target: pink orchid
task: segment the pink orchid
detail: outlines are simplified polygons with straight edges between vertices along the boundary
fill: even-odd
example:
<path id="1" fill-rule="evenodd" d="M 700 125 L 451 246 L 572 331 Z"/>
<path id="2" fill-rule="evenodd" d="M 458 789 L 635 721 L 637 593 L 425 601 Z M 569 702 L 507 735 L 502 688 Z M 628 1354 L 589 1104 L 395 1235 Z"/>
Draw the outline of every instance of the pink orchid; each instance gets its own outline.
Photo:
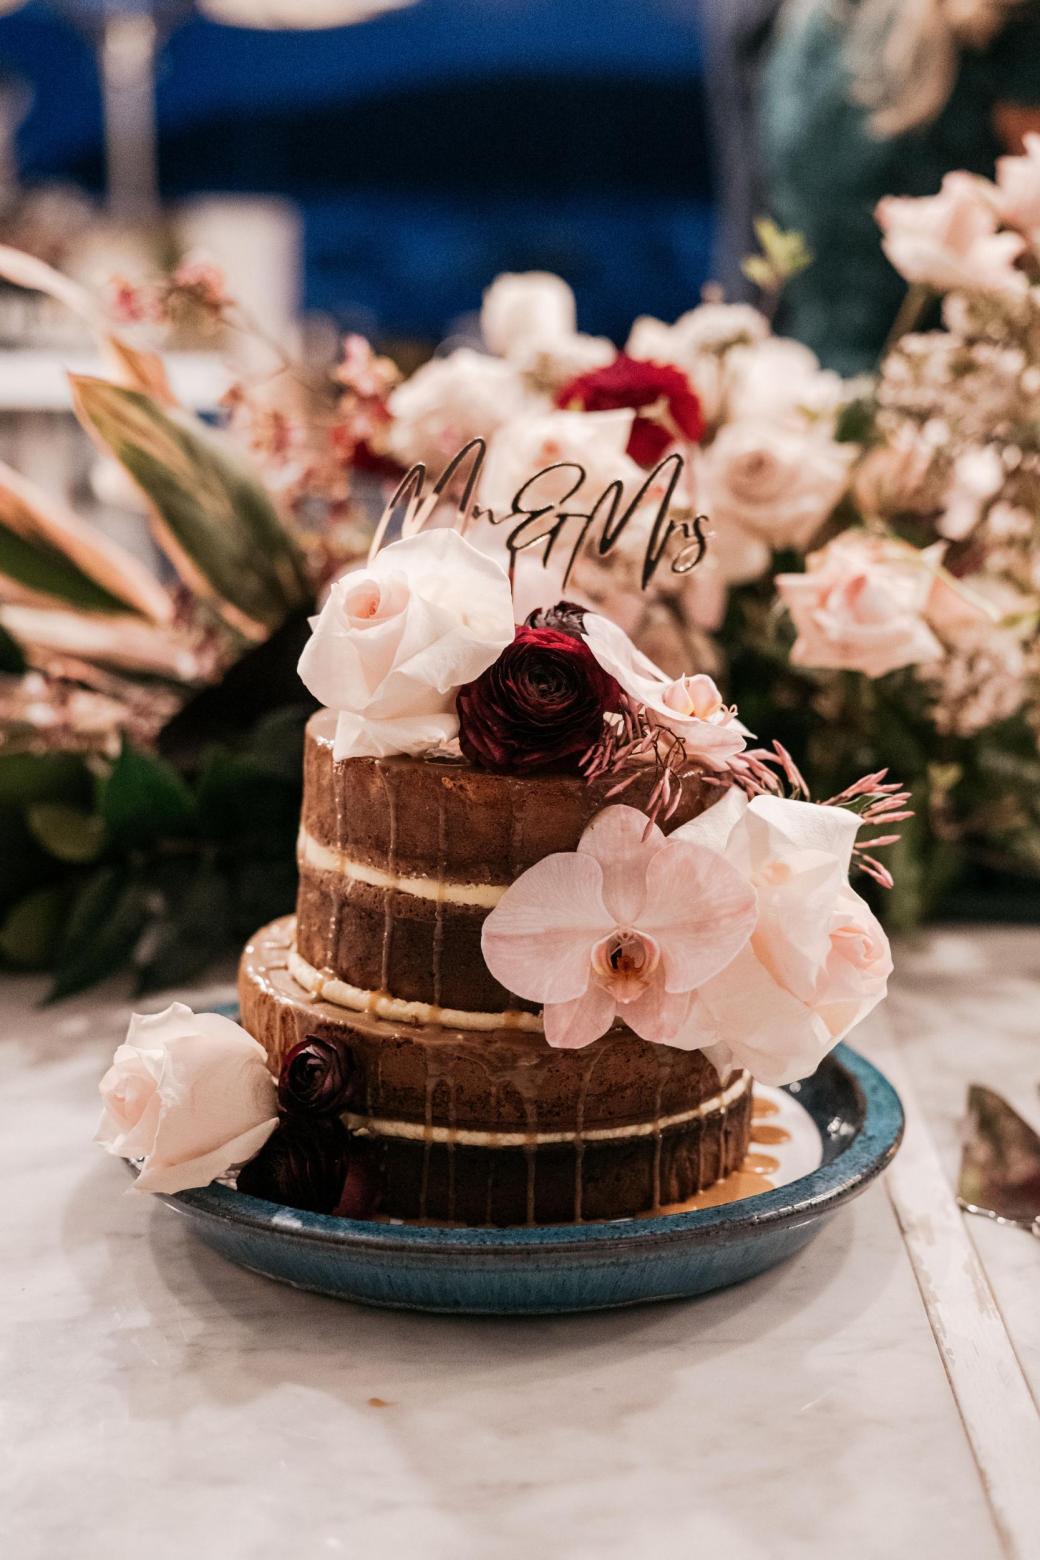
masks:
<path id="1" fill-rule="evenodd" d="M 727 966 L 747 943 L 756 925 L 756 894 L 742 874 L 714 849 L 668 838 L 639 811 L 620 804 L 602 809 L 583 833 L 576 852 L 552 854 L 534 865 L 509 888 L 483 925 L 482 943 L 485 961 L 494 978 L 516 995 L 542 1004 L 547 1043 L 559 1048 L 581 1048 L 603 1035 L 619 1016 L 644 1040 L 671 1043 L 689 1019 L 698 987 Z"/>
<path id="2" fill-rule="evenodd" d="M 632 643 L 627 634 L 611 620 L 594 613 L 585 613 L 583 634 L 598 663 L 618 682 L 626 694 L 643 707 L 653 725 L 667 729 L 683 741 L 688 757 L 713 770 L 726 770 L 746 746 L 747 730 L 736 717 L 735 708 L 726 705 L 714 681 L 704 673 L 671 679 Z"/>

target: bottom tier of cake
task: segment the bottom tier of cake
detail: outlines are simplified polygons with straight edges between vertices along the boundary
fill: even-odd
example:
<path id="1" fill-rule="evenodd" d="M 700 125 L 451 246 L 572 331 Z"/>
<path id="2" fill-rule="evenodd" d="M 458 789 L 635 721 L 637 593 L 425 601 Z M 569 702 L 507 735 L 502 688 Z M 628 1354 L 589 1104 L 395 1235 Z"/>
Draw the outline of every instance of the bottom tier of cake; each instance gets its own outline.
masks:
<path id="1" fill-rule="evenodd" d="M 702 1054 L 642 1042 L 621 1024 L 592 1046 L 576 1051 L 555 1050 L 530 1026 L 483 1031 L 391 1021 L 325 1001 L 320 975 L 307 991 L 290 970 L 295 920 L 289 916 L 260 931 L 243 954 L 239 982 L 242 1024 L 265 1046 L 275 1072 L 292 1045 L 313 1034 L 350 1048 L 357 1083 L 344 1119 L 370 1163 L 382 1216 L 472 1225 L 516 1225 L 600 1220 L 637 1215 L 686 1201 L 740 1166 L 749 1146 L 752 1100 L 751 1079 L 741 1072 L 721 1081 Z"/>

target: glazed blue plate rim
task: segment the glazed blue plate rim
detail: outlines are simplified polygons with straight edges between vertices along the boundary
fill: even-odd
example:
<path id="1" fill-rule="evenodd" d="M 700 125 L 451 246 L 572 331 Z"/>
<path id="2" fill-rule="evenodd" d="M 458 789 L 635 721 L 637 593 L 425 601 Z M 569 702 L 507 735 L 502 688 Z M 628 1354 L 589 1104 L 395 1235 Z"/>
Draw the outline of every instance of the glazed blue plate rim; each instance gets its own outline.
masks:
<path id="1" fill-rule="evenodd" d="M 170 1207 L 206 1221 L 235 1225 L 300 1244 L 319 1245 L 373 1254 L 439 1251 L 448 1254 L 499 1255 L 550 1254 L 567 1251 L 637 1253 L 676 1241 L 714 1244 L 757 1231 L 816 1221 L 865 1189 L 885 1169 L 897 1151 L 903 1135 L 904 1114 L 897 1092 L 877 1068 L 853 1048 L 841 1043 L 822 1065 L 839 1068 L 853 1085 L 863 1114 L 858 1129 L 827 1163 L 786 1185 L 733 1203 L 683 1213 L 597 1223 L 495 1228 L 375 1223 L 292 1209 L 218 1185 L 160 1197 Z"/>

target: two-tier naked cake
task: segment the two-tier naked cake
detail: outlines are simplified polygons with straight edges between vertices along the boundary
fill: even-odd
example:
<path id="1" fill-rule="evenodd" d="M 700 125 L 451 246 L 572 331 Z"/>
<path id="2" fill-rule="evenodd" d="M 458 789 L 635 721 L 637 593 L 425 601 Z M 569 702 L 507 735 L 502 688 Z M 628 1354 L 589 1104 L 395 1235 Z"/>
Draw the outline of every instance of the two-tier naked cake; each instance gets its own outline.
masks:
<path id="1" fill-rule="evenodd" d="M 510 883 L 553 852 L 573 852 L 610 785 L 555 771 L 519 776 L 482 772 L 461 759 L 395 757 L 334 759 L 335 716 L 323 711 L 308 724 L 297 914 L 265 928 L 245 950 L 240 977 L 242 1022 L 266 1047 L 274 1067 L 305 1036 L 318 1035 L 351 1049 L 359 1082 L 346 1123 L 372 1153 L 384 1215 L 479 1224 L 517 1224 L 617 1217 L 680 1202 L 737 1167 L 747 1152 L 751 1102 L 750 1077 L 738 1069 L 722 1080 L 701 1052 L 651 1044 L 617 1021 L 602 1038 L 581 1049 L 555 1049 L 547 1043 L 536 1006 L 504 988 L 488 970 L 481 949 L 481 926 Z M 694 781 L 685 786 L 675 826 L 698 814 L 718 792 Z"/>
<path id="2" fill-rule="evenodd" d="M 803 1077 L 883 996 L 892 963 L 883 930 L 849 881 L 860 825 L 905 816 L 906 793 L 873 774 L 822 806 L 783 792 L 805 787 L 784 748 L 748 750 L 746 730 L 703 672 L 668 678 L 606 617 L 563 601 L 516 624 L 508 572 L 451 528 L 417 529 L 333 584 L 299 664 L 302 679 L 325 707 L 307 726 L 296 912 L 261 930 L 246 948 L 240 968 L 240 1023 L 180 1006 L 135 1019 L 103 1082 L 102 1143 L 138 1166 L 137 1188 L 166 1195 L 228 1179 L 250 1197 L 323 1215 L 498 1227 L 618 1219 L 726 1200 L 751 1171 L 752 1080 L 775 1087 Z"/>

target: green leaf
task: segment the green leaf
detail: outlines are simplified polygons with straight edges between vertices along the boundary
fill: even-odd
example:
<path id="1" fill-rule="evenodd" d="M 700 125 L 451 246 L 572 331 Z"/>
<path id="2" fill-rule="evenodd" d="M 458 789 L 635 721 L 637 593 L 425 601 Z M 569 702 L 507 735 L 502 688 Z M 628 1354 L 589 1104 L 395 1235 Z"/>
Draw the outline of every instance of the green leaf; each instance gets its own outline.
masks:
<path id="1" fill-rule="evenodd" d="M 24 537 L 0 524 L 0 574 L 30 590 L 54 597 L 80 610 L 105 613 L 125 613 L 135 610 L 95 581 L 65 555 L 40 541 Z"/>
<path id="2" fill-rule="evenodd" d="M 0 756 L 0 805 L 19 807 L 46 801 L 59 801 L 73 804 L 90 800 L 91 778 L 82 756 L 68 753 L 19 753 Z"/>
<path id="3" fill-rule="evenodd" d="M 88 429 L 131 475 L 153 507 L 162 543 L 187 583 L 202 594 L 213 598 L 216 609 L 248 631 L 251 624 L 276 628 L 293 608 L 304 605 L 310 596 L 301 557 L 260 483 L 229 444 L 194 418 L 162 407 L 147 395 L 96 379 L 73 376 L 77 415 Z"/>
<path id="4" fill-rule="evenodd" d="M 118 843 L 125 846 L 138 846 L 157 839 L 182 836 L 194 832 L 197 820 L 196 807 L 189 788 L 175 769 L 160 758 L 137 749 L 125 742 L 109 774 L 99 787 L 98 806 L 102 819 Z"/>
<path id="5" fill-rule="evenodd" d="M 24 655 L 18 643 L 4 627 L 0 624 L 0 673 L 11 675 L 21 675 L 27 670 L 27 664 Z"/>
<path id="6" fill-rule="evenodd" d="M 227 880 L 211 861 L 201 861 L 177 889 L 167 891 L 168 907 L 155 930 L 154 940 L 150 932 L 148 955 L 139 970 L 136 990 L 141 994 L 183 984 L 198 975 L 231 939 L 230 892 Z"/>
<path id="7" fill-rule="evenodd" d="M 27 821 L 34 838 L 50 855 L 63 862 L 74 864 L 86 864 L 95 861 L 102 852 L 106 842 L 107 832 L 104 820 L 100 817 L 63 803 L 42 802 L 30 806 L 27 813 Z"/>
<path id="8" fill-rule="evenodd" d="M 876 405 L 870 398 L 860 397 L 849 402 L 840 410 L 835 427 L 835 439 L 839 442 L 848 442 L 858 444 L 868 443 L 874 435 Z"/>
<path id="9" fill-rule="evenodd" d="M 108 866 L 98 869 L 88 877 L 77 895 L 60 947 L 52 986 L 46 1000 L 54 1001 L 84 989 L 112 973 L 131 959 L 147 918 L 147 897 L 143 882 L 125 867 Z"/>
<path id="10" fill-rule="evenodd" d="M 0 924 L 0 955 L 10 963 L 28 969 L 45 968 L 50 962 L 57 947 L 69 900 L 69 890 L 64 884 L 35 889 L 13 907 Z"/>

